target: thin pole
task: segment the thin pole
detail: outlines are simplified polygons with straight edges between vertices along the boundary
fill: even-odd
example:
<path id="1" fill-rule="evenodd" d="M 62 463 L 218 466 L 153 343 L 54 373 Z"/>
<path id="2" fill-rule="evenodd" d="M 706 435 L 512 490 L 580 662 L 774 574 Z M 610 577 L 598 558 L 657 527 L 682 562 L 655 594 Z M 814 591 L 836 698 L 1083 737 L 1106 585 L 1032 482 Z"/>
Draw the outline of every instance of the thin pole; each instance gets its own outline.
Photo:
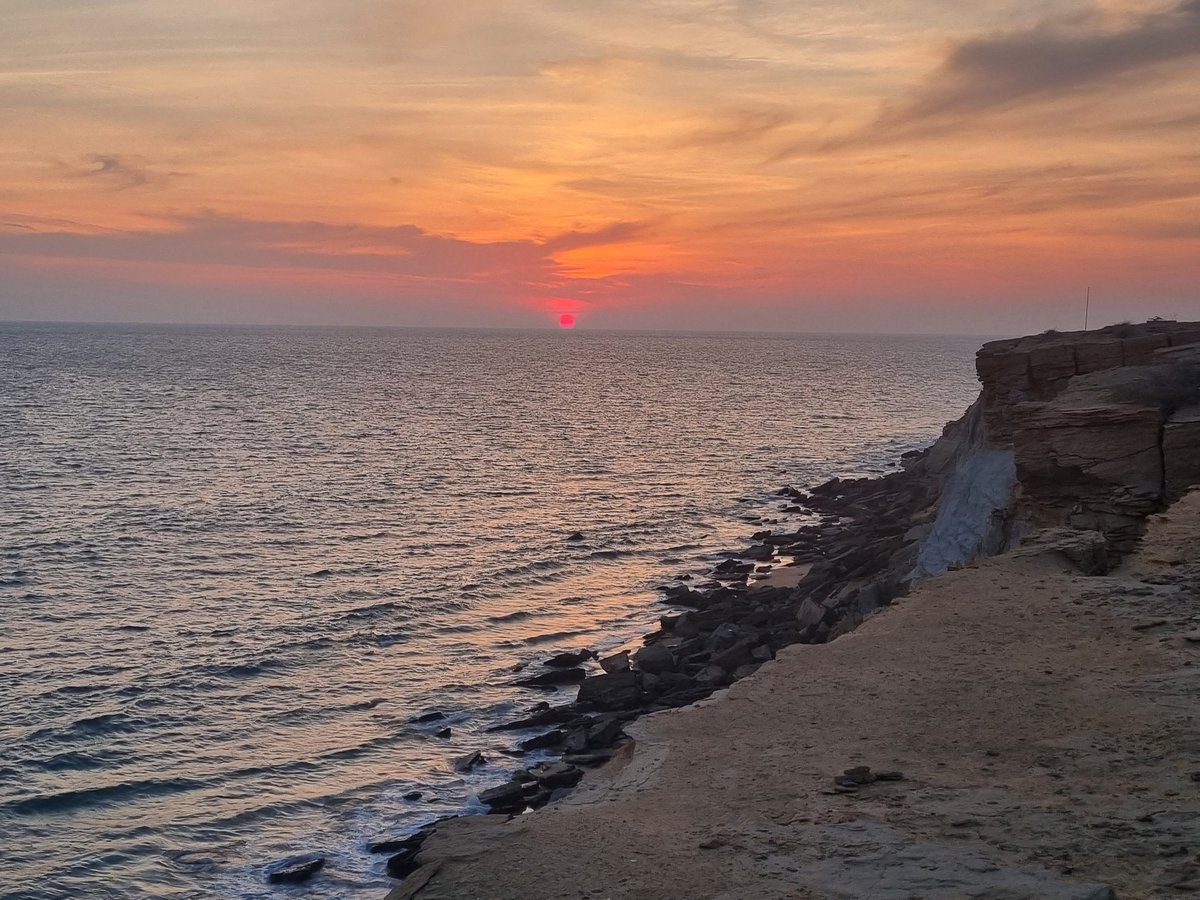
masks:
<path id="1" fill-rule="evenodd" d="M 1085 305 L 1085 316 L 1084 331 L 1088 330 L 1088 326 L 1090 310 L 1090 285 L 1087 289 Z"/>

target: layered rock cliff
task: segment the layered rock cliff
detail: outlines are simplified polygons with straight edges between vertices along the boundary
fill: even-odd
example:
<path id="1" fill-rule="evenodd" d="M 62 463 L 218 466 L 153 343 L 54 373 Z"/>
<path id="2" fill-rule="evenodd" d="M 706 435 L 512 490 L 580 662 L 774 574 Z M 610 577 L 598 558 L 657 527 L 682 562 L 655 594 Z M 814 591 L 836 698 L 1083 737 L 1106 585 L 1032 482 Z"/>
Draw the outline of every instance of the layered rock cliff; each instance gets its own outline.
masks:
<path id="1" fill-rule="evenodd" d="M 1200 399 L 1200 324 L 1158 321 L 1071 334 L 1052 333 L 984 345 L 977 357 L 977 368 L 982 386 L 980 402 L 985 444 L 1012 454 L 1014 482 L 1011 496 L 999 515 L 1008 523 L 1007 543 L 1036 528 L 1062 526 L 1101 533 L 1116 553 L 1128 552 L 1139 535 L 1145 518 L 1199 482 L 1200 422 L 1195 405 Z"/>

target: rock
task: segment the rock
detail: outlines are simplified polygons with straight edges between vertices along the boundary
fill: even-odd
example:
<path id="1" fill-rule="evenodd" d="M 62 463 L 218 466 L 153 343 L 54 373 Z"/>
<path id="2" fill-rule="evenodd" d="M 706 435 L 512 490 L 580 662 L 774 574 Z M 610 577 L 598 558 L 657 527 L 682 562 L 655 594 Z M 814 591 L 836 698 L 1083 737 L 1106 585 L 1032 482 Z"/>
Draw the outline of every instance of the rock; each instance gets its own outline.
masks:
<path id="1" fill-rule="evenodd" d="M 618 653 L 600 660 L 600 666 L 607 674 L 616 674 L 630 670 L 630 655 L 629 651 L 622 651 Z"/>
<path id="2" fill-rule="evenodd" d="M 594 651 L 585 648 L 577 651 L 560 653 L 543 663 L 545 666 L 559 668 L 572 668 L 577 667 L 587 660 L 595 658 L 597 655 Z"/>
<path id="3" fill-rule="evenodd" d="M 630 670 L 611 674 L 590 677 L 583 681 L 580 688 L 577 702 L 582 705 L 604 710 L 618 710 L 634 708 L 640 704 L 643 698 L 643 693 L 635 673 Z"/>
<path id="4" fill-rule="evenodd" d="M 565 737 L 565 732 L 558 730 L 553 730 L 523 741 L 519 743 L 520 750 L 527 751 L 541 749 L 557 746 L 562 743 Z"/>
<path id="5" fill-rule="evenodd" d="M 572 787 L 581 780 L 583 773 L 581 769 L 563 762 L 548 762 L 532 767 L 530 771 L 540 785 L 548 789 Z"/>
<path id="6" fill-rule="evenodd" d="M 583 728 L 577 728 L 568 732 L 562 743 L 561 750 L 564 754 L 569 753 L 577 753 L 584 752 L 588 746 L 587 730 Z"/>
<path id="7" fill-rule="evenodd" d="M 602 765 L 612 758 L 612 753 L 609 751 L 590 751 L 592 752 L 577 754 L 567 754 L 563 756 L 562 761 L 568 764 L 578 766 L 592 767 Z"/>
<path id="8" fill-rule="evenodd" d="M 589 748 L 602 747 L 608 747 L 615 743 L 623 734 L 623 723 L 620 718 L 608 717 L 587 729 L 587 744 Z"/>
<path id="9" fill-rule="evenodd" d="M 426 826 L 415 834 L 402 838 L 386 839 L 369 843 L 366 848 L 368 853 L 376 854 L 387 853 L 393 853 L 403 850 L 413 850 L 421 846 L 432 830 L 432 826 Z"/>
<path id="10" fill-rule="evenodd" d="M 673 654 L 661 644 L 653 644 L 639 649 L 634 656 L 634 660 L 641 671 L 655 673 L 673 670 L 676 662 Z"/>
<path id="11" fill-rule="evenodd" d="M 386 863 L 386 869 L 389 876 L 398 879 L 404 879 L 420 868 L 420 864 L 416 860 L 419 850 L 415 849 L 404 849 L 389 858 Z"/>
<path id="12" fill-rule="evenodd" d="M 579 542 L 584 540 L 585 536 L 580 532 L 572 532 L 565 540 L 569 542 Z"/>
<path id="13" fill-rule="evenodd" d="M 488 728 L 489 731 L 518 730 L 528 728 L 562 723 L 572 718 L 575 714 L 574 710 L 568 705 L 564 704 L 557 707 L 551 707 L 549 703 L 541 702 L 531 708 L 525 717 Z"/>
<path id="14" fill-rule="evenodd" d="M 751 660 L 751 651 L 754 641 L 752 640 L 744 639 L 725 650 L 712 655 L 711 663 L 727 671 L 732 671 L 747 663 Z"/>
<path id="15" fill-rule="evenodd" d="M 403 794 L 403 799 L 407 801 L 416 801 L 421 799 L 424 795 L 422 791 L 411 791 Z"/>
<path id="16" fill-rule="evenodd" d="M 481 751 L 477 750 L 456 759 L 453 764 L 455 771 L 462 773 L 467 773 L 476 767 L 485 763 L 486 759 Z"/>
<path id="17" fill-rule="evenodd" d="M 268 882 L 274 884 L 292 884 L 305 882 L 323 868 L 325 864 L 325 858 L 316 854 L 306 854 L 282 860 L 271 864 L 268 868 L 266 875 Z"/>
<path id="18" fill-rule="evenodd" d="M 714 688 L 722 686 L 726 683 L 728 675 L 723 668 L 713 665 L 707 665 L 695 677 L 695 682 L 698 687 L 705 687 Z"/>
<path id="19" fill-rule="evenodd" d="M 435 737 L 444 739 L 448 738 L 452 736 L 452 729 L 448 727 L 440 730 L 435 733 Z"/>
<path id="20" fill-rule="evenodd" d="M 521 679 L 515 682 L 518 685 L 532 687 L 550 687 L 580 682 L 588 675 L 584 669 L 576 667 L 564 669 L 555 669 L 530 677 Z"/>
<path id="21" fill-rule="evenodd" d="M 433 711 L 417 716 L 409 721 L 415 724 L 423 724 L 443 720 L 447 718 L 446 714 L 440 711 Z"/>
<path id="22" fill-rule="evenodd" d="M 1185 641 L 1195 643 L 1200 643 L 1200 630 L 1194 630 L 1184 634 Z"/>
<path id="23" fill-rule="evenodd" d="M 873 773 L 877 781 L 899 781 L 904 780 L 904 774 L 899 771 L 881 771 Z"/>
<path id="24" fill-rule="evenodd" d="M 524 804 L 525 791 L 524 784 L 518 781 L 511 781 L 483 791 L 478 796 L 479 800 L 486 805 L 495 809 L 505 809 Z"/>
<path id="25" fill-rule="evenodd" d="M 743 559 L 764 562 L 773 559 L 774 555 L 774 548 L 766 544 L 759 544 L 749 548 L 741 554 Z"/>
<path id="26" fill-rule="evenodd" d="M 1049 528 L 1038 533 L 1023 544 L 1020 553 L 1032 555 L 1047 553 L 1060 555 L 1072 563 L 1085 575 L 1102 575 L 1107 573 L 1111 567 L 1107 540 L 1102 532 L 1091 530 L 1080 531 L 1067 528 Z"/>

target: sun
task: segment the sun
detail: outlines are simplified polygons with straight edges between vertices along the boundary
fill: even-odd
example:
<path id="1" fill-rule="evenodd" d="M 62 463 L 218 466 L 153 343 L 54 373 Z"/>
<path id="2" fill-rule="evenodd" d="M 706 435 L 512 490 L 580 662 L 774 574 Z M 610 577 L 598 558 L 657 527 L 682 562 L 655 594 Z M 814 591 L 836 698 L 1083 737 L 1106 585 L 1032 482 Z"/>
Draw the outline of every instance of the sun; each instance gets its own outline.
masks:
<path id="1" fill-rule="evenodd" d="M 569 313 L 565 313 L 559 316 L 558 322 L 559 326 L 564 329 L 571 329 L 575 327 L 576 321 L 575 316 Z"/>

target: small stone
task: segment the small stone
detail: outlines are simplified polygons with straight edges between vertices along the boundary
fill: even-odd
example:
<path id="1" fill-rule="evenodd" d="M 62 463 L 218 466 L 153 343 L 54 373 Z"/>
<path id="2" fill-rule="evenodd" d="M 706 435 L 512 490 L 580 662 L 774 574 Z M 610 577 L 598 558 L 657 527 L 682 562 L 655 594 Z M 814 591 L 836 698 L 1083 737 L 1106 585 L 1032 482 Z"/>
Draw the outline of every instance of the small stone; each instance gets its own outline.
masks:
<path id="1" fill-rule="evenodd" d="M 904 780 L 905 777 L 903 773 L 899 771 L 882 771 L 873 773 L 875 780 L 880 781 L 892 781 L 892 782 Z"/>
<path id="2" fill-rule="evenodd" d="M 452 736 L 452 729 L 448 727 L 440 730 L 435 733 L 435 737 L 444 739 Z"/>
<path id="3" fill-rule="evenodd" d="M 424 796 L 422 791 L 410 791 L 403 795 L 403 799 L 409 801 L 413 801 L 420 800 Z"/>

